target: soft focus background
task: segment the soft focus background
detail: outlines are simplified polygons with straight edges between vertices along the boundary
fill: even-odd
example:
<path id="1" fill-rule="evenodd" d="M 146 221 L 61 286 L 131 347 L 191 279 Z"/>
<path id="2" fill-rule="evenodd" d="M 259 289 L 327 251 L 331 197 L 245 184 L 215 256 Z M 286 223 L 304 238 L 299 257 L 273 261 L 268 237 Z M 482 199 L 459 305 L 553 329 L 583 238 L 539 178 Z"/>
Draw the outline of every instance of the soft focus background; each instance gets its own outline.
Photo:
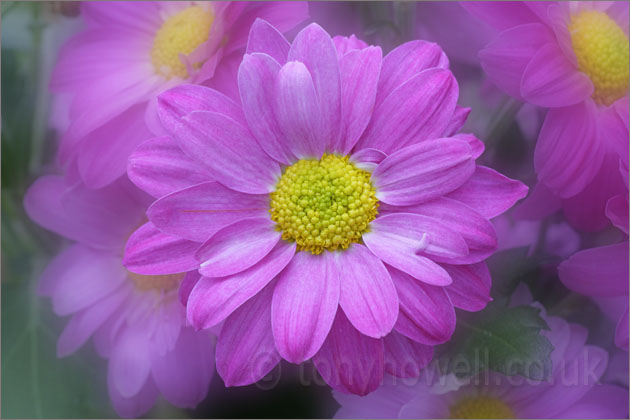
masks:
<path id="1" fill-rule="evenodd" d="M 24 192 L 37 176 L 55 172 L 54 155 L 57 134 L 49 122 L 55 110 L 46 85 L 59 47 L 79 27 L 77 3 L 47 2 L 39 3 L 2 2 L 2 293 L 2 417 L 34 418 L 39 417 L 76 418 L 116 416 L 108 401 L 104 376 L 105 364 L 89 345 L 70 358 L 56 359 L 56 340 L 65 321 L 53 315 L 49 301 L 39 298 L 36 293 L 38 277 L 47 263 L 63 246 L 60 238 L 40 228 L 28 219 L 22 206 Z M 542 118 L 541 111 L 516 103 L 488 84 L 476 60 L 476 54 L 492 34 L 489 29 L 475 23 L 457 3 L 369 2 L 338 3 L 321 2 L 311 5 L 311 17 L 333 35 L 349 35 L 353 33 L 371 43 L 381 45 L 385 53 L 404 41 L 419 38 L 438 42 L 448 54 L 461 91 L 460 105 L 473 107 L 467 127 L 487 144 L 482 163 L 530 185 L 534 182 L 532 153 Z M 502 250 L 489 260 L 493 275 L 493 296 L 496 300 L 509 295 L 519 282 L 525 282 L 537 300 L 552 314 L 586 326 L 590 332 L 589 341 L 608 349 L 613 349 L 614 326 L 588 298 L 571 293 L 558 281 L 555 267 L 559 261 L 581 248 L 604 242 L 613 242 L 618 234 L 612 228 L 596 234 L 579 235 L 557 217 L 543 222 L 514 221 L 509 215 L 495 220 Z M 248 387 L 225 389 L 220 378 L 215 374 L 208 397 L 195 411 L 179 410 L 162 401 L 147 417 L 221 417 L 225 418 L 266 417 L 322 418 L 332 416 L 338 406 L 309 363 L 301 368 L 284 363 L 273 371 L 270 379 Z M 470 314 L 458 311 L 458 321 L 466 319 Z"/>

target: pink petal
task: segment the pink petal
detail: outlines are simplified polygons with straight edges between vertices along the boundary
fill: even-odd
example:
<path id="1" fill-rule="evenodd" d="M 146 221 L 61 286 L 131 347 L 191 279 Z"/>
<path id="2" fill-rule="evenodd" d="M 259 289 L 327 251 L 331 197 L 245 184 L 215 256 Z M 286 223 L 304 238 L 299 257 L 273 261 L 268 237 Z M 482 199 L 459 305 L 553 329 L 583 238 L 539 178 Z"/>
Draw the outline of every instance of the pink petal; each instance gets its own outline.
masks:
<path id="1" fill-rule="evenodd" d="M 628 197 L 620 194 L 615 196 L 608 200 L 606 207 L 606 215 L 617 228 L 628 234 L 629 218 L 629 212 Z"/>
<path id="2" fill-rule="evenodd" d="M 240 272 L 254 265 L 269 253 L 280 240 L 281 232 L 275 231 L 275 224 L 268 218 L 255 218 L 238 221 L 218 231 L 199 248 L 195 256 L 201 262 L 199 272 L 206 277 L 222 277 Z"/>
<path id="3" fill-rule="evenodd" d="M 460 235 L 446 228 L 438 222 L 428 217 L 406 213 L 399 213 L 382 216 L 371 222 L 371 231 L 363 235 L 363 240 L 369 250 L 386 263 L 406 272 L 420 280 L 427 283 L 443 286 L 451 283 L 451 279 L 444 269 L 425 256 L 418 255 L 418 252 L 430 250 L 435 253 L 454 252 L 464 256 L 468 248 Z"/>
<path id="4" fill-rule="evenodd" d="M 181 273 L 199 268 L 199 263 L 195 258 L 195 253 L 199 247 L 199 243 L 190 241 L 174 236 L 166 234 L 157 229 L 151 222 L 147 222 L 135 231 L 129 238 L 127 242 L 123 263 L 131 272 L 147 275 L 157 275 Z"/>
<path id="5" fill-rule="evenodd" d="M 456 319 L 454 308 L 444 287 L 433 286 L 425 284 L 398 270 L 389 268 L 400 299 L 400 313 L 394 329 L 400 333 L 413 340 L 426 345 L 434 345 L 443 343 L 449 340 L 455 329 Z"/>
<path id="6" fill-rule="evenodd" d="M 319 373 L 328 385 L 341 392 L 365 395 L 375 390 L 379 385 L 383 377 L 384 369 L 383 341 L 360 334 L 352 325 L 340 309 L 337 314 L 332 328 L 320 351 L 316 354 L 313 360 Z"/>
<path id="7" fill-rule="evenodd" d="M 627 307 L 624 314 L 618 321 L 616 328 L 615 337 L 615 344 L 620 348 L 627 352 L 629 344 L 629 312 Z"/>
<path id="8" fill-rule="evenodd" d="M 350 159 L 355 165 L 361 169 L 371 172 L 377 167 L 380 162 L 388 156 L 386 154 L 376 149 L 366 148 L 367 149 L 362 149 L 356 152 L 351 155 Z"/>
<path id="9" fill-rule="evenodd" d="M 494 4 L 485 2 L 475 2 L 471 1 L 460 4 L 476 18 L 488 24 L 498 30 L 502 30 L 532 22 L 538 22 L 539 18 L 527 7 L 526 3 L 514 2 L 507 2 L 498 4 Z"/>
<path id="10" fill-rule="evenodd" d="M 247 301 L 258 293 L 289 264 L 295 253 L 295 243 L 288 244 L 281 241 L 263 258 L 253 266 L 239 273 L 223 278 L 212 278 L 202 277 L 194 286 L 187 303 L 187 316 L 190 323 L 197 329 L 204 329 L 212 327 L 227 317 Z"/>
<path id="11" fill-rule="evenodd" d="M 491 280 L 489 271 L 485 263 L 481 262 L 476 264 L 462 265 L 442 265 L 446 270 L 452 279 L 452 284 L 446 286 L 447 293 L 453 305 L 458 308 L 468 311 L 478 311 L 484 309 L 486 304 L 492 300 L 490 296 Z"/>
<path id="12" fill-rule="evenodd" d="M 273 107 L 276 91 L 275 81 L 281 67 L 271 56 L 259 53 L 245 55 L 238 71 L 238 80 L 241 102 L 250 130 L 260 145 L 267 154 L 277 161 L 287 165 L 292 163 L 295 159 L 290 143 L 286 141 L 285 136 L 277 122 Z"/>
<path id="13" fill-rule="evenodd" d="M 546 44 L 554 41 L 553 33 L 541 23 L 530 23 L 513 27 L 500 33 L 499 37 L 485 48 L 479 52 L 479 58 L 482 66 L 491 81 L 501 89 L 517 99 L 521 99 L 521 81 L 526 67 L 537 52 Z"/>
<path id="14" fill-rule="evenodd" d="M 361 333 L 374 338 L 379 338 L 387 335 L 395 324 L 398 314 L 398 298 L 394 285 L 388 272 L 383 263 L 364 246 L 359 244 L 353 244 L 347 249 L 336 255 L 337 268 L 340 278 L 341 290 L 339 302 L 346 315 L 354 327 Z"/>
<path id="15" fill-rule="evenodd" d="M 448 59 L 438 44 L 419 40 L 404 43 L 397 47 L 387 54 L 383 60 L 381 74 L 378 85 L 378 91 L 376 101 L 376 105 L 380 105 L 390 94 L 418 73 L 431 68 L 439 68 L 448 69 L 449 64 Z"/>
<path id="16" fill-rule="evenodd" d="M 281 68 L 277 76 L 275 101 L 273 107 L 279 127 L 289 145 L 292 154 L 299 158 L 314 158 L 319 159 L 327 147 L 330 139 L 326 137 L 325 130 L 322 124 L 323 115 L 312 78 L 307 68 L 302 62 L 290 61 Z"/>
<path id="17" fill-rule="evenodd" d="M 219 337 L 216 351 L 217 369 L 226 386 L 240 386 L 252 384 L 266 375 L 280 360 L 280 356 L 276 351 L 271 328 L 271 305 L 274 286 L 270 285 L 255 296 L 229 316 L 223 326 Z"/>
<path id="18" fill-rule="evenodd" d="M 110 358 L 108 370 L 108 380 L 123 398 L 130 398 L 139 393 L 149 378 L 151 366 L 150 359 L 147 354 L 148 350 L 148 343 L 146 339 L 146 333 L 135 328 L 127 327 L 124 331 L 117 339 Z"/>
<path id="19" fill-rule="evenodd" d="M 246 54 L 259 53 L 267 54 L 280 64 L 286 63 L 290 45 L 286 39 L 276 28 L 266 21 L 259 18 L 257 18 L 252 25 L 250 31 L 247 45 Z"/>
<path id="20" fill-rule="evenodd" d="M 452 137 L 466 141 L 469 145 L 472 151 L 473 155 L 475 159 L 479 158 L 483 153 L 485 149 L 484 143 L 480 140 L 473 134 L 467 133 L 460 133 L 458 134 L 454 134 Z"/>
<path id="21" fill-rule="evenodd" d="M 558 268 L 560 279 L 568 288 L 578 293 L 590 296 L 610 297 L 621 295 L 628 295 L 628 258 L 629 250 L 627 241 L 622 243 L 584 250 L 575 254 L 561 264 Z"/>
<path id="22" fill-rule="evenodd" d="M 449 137 L 460 131 L 464 125 L 471 111 L 471 108 L 462 107 L 457 105 L 454 111 L 450 121 L 444 132 L 441 135 L 441 137 Z"/>
<path id="23" fill-rule="evenodd" d="M 203 166 L 187 157 L 170 137 L 156 137 L 141 143 L 129 157 L 127 171 L 129 178 L 140 188 L 157 198 L 192 185 L 211 180 L 209 173 Z"/>
<path id="24" fill-rule="evenodd" d="M 567 60 L 557 44 L 550 43 L 543 46 L 533 57 L 525 69 L 521 83 L 521 95 L 525 100 L 538 106 L 547 107 L 562 107 L 576 104 L 591 96 L 593 92 L 593 85 L 589 78 L 583 73 L 578 71 L 571 62 Z"/>
<path id="25" fill-rule="evenodd" d="M 123 28 L 125 29 L 130 28 L 147 34 L 151 34 L 161 25 L 159 12 L 157 3 L 131 3 L 120 1 L 113 3 L 116 7 L 107 4 L 91 3 L 81 4 L 81 11 L 83 16 L 90 25 L 101 25 L 106 27 Z"/>
<path id="26" fill-rule="evenodd" d="M 353 34 L 348 37 L 344 36 L 337 36 L 333 37 L 333 42 L 335 46 L 337 53 L 338 58 L 341 59 L 344 55 L 350 51 L 355 50 L 361 50 L 368 47 L 368 44 L 363 41 Z"/>
<path id="27" fill-rule="evenodd" d="M 314 354 L 318 352 L 329 332 L 336 314 L 340 296 L 340 281 L 338 269 L 332 260 L 333 256 L 328 252 L 316 255 L 303 251 L 297 253 L 289 264 L 279 276 L 274 292 L 271 311 L 272 317 L 272 329 L 277 350 L 283 358 L 293 363 L 300 363 L 311 358 Z"/>
<path id="28" fill-rule="evenodd" d="M 376 191 L 376 197 L 385 203 L 399 206 L 415 204 L 430 200 L 446 194 L 458 188 L 469 179 L 475 170 L 475 164 L 470 146 L 464 141 L 453 138 L 427 140 L 415 145 L 404 148 L 390 155 L 381 162 L 372 174 L 372 181 Z"/>
<path id="29" fill-rule="evenodd" d="M 229 188 L 245 193 L 258 194 L 271 192 L 275 183 L 275 177 L 280 174 L 280 168 L 258 145 L 247 128 L 234 120 L 220 113 L 204 111 L 195 111 L 182 118 L 174 137 L 182 150 L 188 155 L 206 166 L 212 177 Z"/>
<path id="30" fill-rule="evenodd" d="M 183 328 L 180 334 L 174 349 L 163 356 L 152 360 L 151 370 L 153 379 L 163 396 L 174 405 L 185 408 L 194 408 L 207 396 L 209 385 L 214 372 L 214 340 L 210 335 L 195 332 L 190 328 Z"/>
<path id="31" fill-rule="evenodd" d="M 134 418 L 139 417 L 147 413 L 154 405 L 159 395 L 159 392 L 151 378 L 147 381 L 139 392 L 135 395 L 129 398 L 123 397 L 116 388 L 112 380 L 108 377 L 108 392 L 114 408 L 117 414 L 122 418 Z"/>
<path id="32" fill-rule="evenodd" d="M 321 108 L 323 137 L 330 144 L 336 144 L 340 134 L 341 112 L 341 82 L 339 64 L 335 47 L 329 35 L 318 25 L 314 23 L 309 25 L 297 34 L 291 46 L 288 56 L 288 61 L 298 61 L 304 64 L 312 77 L 313 82 Z"/>
<path id="33" fill-rule="evenodd" d="M 523 183 L 508 178 L 492 169 L 481 166 L 477 166 L 473 174 L 462 186 L 448 194 L 449 198 L 462 202 L 470 207 L 487 219 L 493 218 L 503 213 L 510 208 L 519 200 L 526 196 L 528 189 Z"/>
<path id="34" fill-rule="evenodd" d="M 604 151 L 600 140 L 598 136 L 594 104 L 590 101 L 573 106 L 549 110 L 541 129 L 534 156 L 534 164 L 539 180 L 562 198 L 568 198 L 582 191 L 595 176 L 601 165 L 604 157 Z"/>
<path id="35" fill-rule="evenodd" d="M 191 293 L 193 289 L 202 276 L 196 271 L 188 271 L 185 275 L 180 284 L 178 291 L 178 297 L 180 302 L 183 306 L 187 306 L 188 301 Z"/>
<path id="36" fill-rule="evenodd" d="M 380 104 L 376 103 L 372 119 L 358 143 L 359 148 L 376 148 L 388 154 L 407 146 L 440 136 L 448 126 L 456 105 L 458 94 L 458 88 L 457 83 L 450 71 L 438 68 L 432 68 L 416 74 L 401 85 L 385 98 Z"/>
<path id="37" fill-rule="evenodd" d="M 255 195 L 238 192 L 225 187 L 217 182 L 205 182 L 173 193 L 158 200 L 147 210 L 147 216 L 160 230 L 173 235 L 199 242 L 204 242 L 211 236 L 223 228 L 240 220 L 267 216 L 269 207 L 268 200 L 268 195 Z"/>
<path id="38" fill-rule="evenodd" d="M 367 47 L 360 50 L 356 49 L 347 53 L 339 62 L 341 75 L 341 130 L 340 145 L 335 149 L 347 155 L 356 143 L 367 126 L 372 114 L 381 67 L 382 53 L 380 47 Z"/>
<path id="39" fill-rule="evenodd" d="M 384 343 L 384 355 L 385 371 L 391 375 L 402 378 L 417 378 L 420 374 L 421 370 L 431 362 L 434 353 L 433 347 L 418 343 L 406 337 L 395 331 L 393 331 L 383 339 Z"/>

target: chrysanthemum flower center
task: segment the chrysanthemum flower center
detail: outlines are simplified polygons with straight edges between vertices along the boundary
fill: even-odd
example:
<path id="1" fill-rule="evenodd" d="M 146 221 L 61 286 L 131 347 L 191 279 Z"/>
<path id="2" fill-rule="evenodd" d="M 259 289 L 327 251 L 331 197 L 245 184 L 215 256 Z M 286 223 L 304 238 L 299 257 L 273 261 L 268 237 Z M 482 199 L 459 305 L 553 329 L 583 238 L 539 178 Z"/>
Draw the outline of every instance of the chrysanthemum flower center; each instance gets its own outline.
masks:
<path id="1" fill-rule="evenodd" d="M 301 160 L 286 168 L 277 185 L 276 191 L 271 194 L 270 212 L 272 220 L 276 222 L 284 240 L 295 241 L 299 250 L 305 250 L 315 254 L 328 250 L 346 249 L 351 244 L 360 240 L 362 234 L 368 231 L 369 224 L 377 215 L 378 202 L 375 196 L 375 190 L 370 181 L 370 173 L 360 169 L 350 162 L 347 156 L 342 157 L 332 154 L 324 154 L 320 160 Z"/>
<path id="2" fill-rule="evenodd" d="M 589 76 L 595 88 L 593 99 L 600 104 L 608 105 L 627 94 L 629 79 L 629 43 L 628 38 L 616 22 L 603 12 L 590 10 L 581 12 L 571 17 L 571 22 L 569 26 L 573 49 L 577 58 L 579 70 Z"/>
<path id="3" fill-rule="evenodd" d="M 142 291 L 169 291 L 178 287 L 185 273 L 181 273 L 165 275 L 145 275 L 129 272 L 128 275 L 132 281 L 137 290 Z"/>
<path id="4" fill-rule="evenodd" d="M 460 400 L 454 405 L 450 407 L 450 418 L 455 419 L 514 419 L 515 415 L 508 405 L 498 399 L 486 396 L 479 396 L 475 397 L 467 397 Z"/>
<path id="5" fill-rule="evenodd" d="M 181 11 L 167 19 L 155 35 L 151 52 L 151 59 L 156 73 L 169 78 L 175 76 L 182 78 L 188 77 L 188 70 L 180 58 L 180 54 L 187 55 L 191 53 L 201 44 L 207 40 L 214 20 L 214 13 L 199 6 L 192 6 Z M 193 63 L 193 65 L 198 66 L 202 63 Z"/>

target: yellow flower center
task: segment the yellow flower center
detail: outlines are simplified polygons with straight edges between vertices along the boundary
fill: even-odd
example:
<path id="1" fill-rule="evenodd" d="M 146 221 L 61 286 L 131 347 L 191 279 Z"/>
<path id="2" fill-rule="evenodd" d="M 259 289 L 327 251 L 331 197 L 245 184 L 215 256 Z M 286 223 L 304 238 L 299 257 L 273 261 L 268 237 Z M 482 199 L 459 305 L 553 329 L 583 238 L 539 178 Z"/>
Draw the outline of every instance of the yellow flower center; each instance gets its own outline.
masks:
<path id="1" fill-rule="evenodd" d="M 477 397 L 467 397 L 462 399 L 450 408 L 450 418 L 455 419 L 514 419 L 515 415 L 508 405 L 496 398 L 485 396 L 479 396 Z"/>
<path id="2" fill-rule="evenodd" d="M 175 76 L 182 78 L 188 77 L 188 71 L 185 64 L 180 58 L 180 54 L 187 55 L 193 52 L 199 45 L 208 40 L 209 35 L 214 19 L 214 13 L 199 6 L 192 6 L 181 11 L 167 19 L 155 35 L 151 52 L 151 59 L 156 73 L 169 78 Z M 193 63 L 194 67 L 198 67 L 203 63 Z"/>
<path id="3" fill-rule="evenodd" d="M 351 244 L 359 241 L 363 233 L 367 232 L 370 223 L 377 215 L 378 202 L 375 196 L 375 190 L 370 181 L 370 173 L 360 169 L 350 162 L 347 156 L 342 157 L 332 154 L 324 154 L 320 160 L 301 160 L 286 168 L 277 185 L 276 191 L 271 194 L 270 212 L 272 221 L 276 222 L 284 240 L 295 241 L 299 250 L 305 250 L 315 254 L 328 250 L 346 249 Z"/>
<path id="4" fill-rule="evenodd" d="M 178 287 L 180 282 L 183 278 L 185 273 L 181 273 L 165 275 L 145 275 L 129 272 L 128 273 L 129 277 L 132 281 L 137 290 L 145 292 L 153 290 L 156 291 L 169 291 Z"/>
<path id="5" fill-rule="evenodd" d="M 571 17 L 571 22 L 569 26 L 573 49 L 577 58 L 579 69 L 591 79 L 595 89 L 593 99 L 600 104 L 608 105 L 627 94 L 629 81 L 629 43 L 628 38 L 620 27 L 606 13 L 591 10 L 581 12 Z"/>

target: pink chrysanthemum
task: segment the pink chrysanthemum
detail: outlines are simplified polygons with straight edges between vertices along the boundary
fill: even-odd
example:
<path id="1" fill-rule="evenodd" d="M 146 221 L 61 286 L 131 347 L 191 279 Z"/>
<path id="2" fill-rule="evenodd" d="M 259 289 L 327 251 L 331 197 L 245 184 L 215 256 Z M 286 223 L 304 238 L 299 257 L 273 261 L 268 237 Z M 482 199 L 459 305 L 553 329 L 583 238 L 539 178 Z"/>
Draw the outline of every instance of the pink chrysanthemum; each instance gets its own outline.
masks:
<path id="1" fill-rule="evenodd" d="M 307 17 L 307 6 L 305 2 L 213 2 L 171 1 L 159 2 L 145 1 L 105 2 L 90 1 L 82 3 L 82 13 L 86 28 L 73 37 L 62 50 L 52 75 L 50 84 L 52 91 L 73 97 L 70 111 L 71 123 L 63 137 L 59 154 L 60 161 L 64 164 L 71 160 L 77 160 L 80 178 L 90 187 L 97 188 L 107 184 L 125 173 L 127 158 L 140 142 L 151 136 L 151 132 L 160 128 L 154 123 L 155 99 L 160 92 L 182 83 L 204 83 L 212 79 L 213 85 L 229 90 L 233 77 L 231 73 L 240 60 L 250 27 L 256 16 L 268 19 L 283 31 L 291 29 Z"/>
<path id="2" fill-rule="evenodd" d="M 558 267 L 560 279 L 569 289 L 582 294 L 595 297 L 599 302 L 605 312 L 618 320 L 615 335 L 615 344 L 627 352 L 629 344 L 629 329 L 628 300 L 629 288 L 628 279 L 630 278 L 628 232 L 629 223 L 628 184 L 628 152 L 619 168 L 625 181 L 626 187 L 626 192 L 611 198 L 608 202 L 606 208 L 606 214 L 613 224 L 625 234 L 621 242 L 616 244 L 583 250 L 578 252 L 562 263 Z"/>
<path id="3" fill-rule="evenodd" d="M 194 174 L 196 185 L 160 198 L 148 211 L 149 223 L 130 237 L 124 262 L 130 270 L 147 274 L 172 273 L 171 261 L 153 256 L 156 249 L 176 260 L 189 252 L 151 239 L 160 231 L 201 243 L 196 253 L 201 280 L 181 285 L 188 298 L 186 315 L 195 328 L 207 328 L 224 321 L 217 346 L 217 369 L 227 385 L 245 385 L 262 378 L 281 358 L 297 364 L 312 358 L 319 372 L 330 385 L 347 393 L 366 394 L 376 388 L 385 372 L 412 377 L 431 359 L 432 346 L 449 340 L 455 326 L 454 306 L 467 310 L 480 310 L 489 300 L 490 277 L 484 260 L 496 250 L 496 236 L 489 219 L 505 211 L 526 194 L 526 187 L 488 168 L 476 166 L 475 159 L 483 152 L 483 143 L 470 134 L 457 134 L 469 110 L 457 107 L 458 86 L 438 45 L 417 40 L 401 45 L 382 59 L 381 48 L 370 46 L 355 38 L 332 38 L 315 23 L 301 31 L 291 44 L 269 24 L 259 19 L 252 25 L 246 54 L 239 68 L 238 80 L 242 106 L 214 90 L 197 86 L 179 86 L 159 96 L 158 108 L 163 124 L 188 159 L 172 159 L 165 150 L 169 138 L 149 139 L 130 159 L 129 172 L 135 183 L 155 194 L 185 173 Z"/>
<path id="4" fill-rule="evenodd" d="M 543 217 L 561 208 L 570 222 L 578 228 L 592 231 L 604 228 L 609 222 L 605 214 L 606 201 L 625 190 L 617 169 L 619 155 L 627 154 L 628 136 L 628 85 L 629 81 L 628 2 L 507 2 L 501 3 L 461 2 L 472 14 L 502 32 L 479 55 L 482 65 L 490 80 L 513 97 L 541 107 L 550 108 L 543 124 L 535 151 L 534 164 L 539 182 L 521 213 L 530 217 Z"/>
<path id="5" fill-rule="evenodd" d="M 438 372 L 428 370 L 413 384 L 391 377 L 387 377 L 384 386 L 369 396 L 363 397 L 352 396 L 335 393 L 335 397 L 342 406 L 334 418 L 388 418 L 477 419 L 544 418 L 626 418 L 628 411 L 628 390 L 620 386 L 598 383 L 606 369 L 609 355 L 601 348 L 586 344 L 587 332 L 581 325 L 569 323 L 558 317 L 544 316 L 551 330 L 542 332 L 554 346 L 552 357 L 554 367 L 547 381 L 537 382 L 518 376 L 509 377 L 496 373 L 484 374 L 460 382 L 452 375 L 440 377 Z M 519 298 L 526 298 L 527 294 L 521 286 L 518 290 Z"/>
<path id="6" fill-rule="evenodd" d="M 69 186 L 62 177 L 47 176 L 37 180 L 25 196 L 25 207 L 31 218 L 43 226 L 76 242 L 54 259 L 43 273 L 38 292 L 51 298 L 55 314 L 71 317 L 59 339 L 57 351 L 60 358 L 73 353 L 91 337 L 99 354 L 109 360 L 107 377 L 109 393 L 114 407 L 121 417 L 134 417 L 144 414 L 152 407 L 160 393 L 173 404 L 182 407 L 194 407 L 205 398 L 214 369 L 214 338 L 206 332 L 196 332 L 186 324 L 185 309 L 178 298 L 178 286 L 189 267 L 182 263 L 177 274 L 162 276 L 146 276 L 130 273 L 122 266 L 122 253 L 127 237 L 144 219 L 147 197 L 124 178 L 100 190 L 90 190 L 83 186 Z"/>

